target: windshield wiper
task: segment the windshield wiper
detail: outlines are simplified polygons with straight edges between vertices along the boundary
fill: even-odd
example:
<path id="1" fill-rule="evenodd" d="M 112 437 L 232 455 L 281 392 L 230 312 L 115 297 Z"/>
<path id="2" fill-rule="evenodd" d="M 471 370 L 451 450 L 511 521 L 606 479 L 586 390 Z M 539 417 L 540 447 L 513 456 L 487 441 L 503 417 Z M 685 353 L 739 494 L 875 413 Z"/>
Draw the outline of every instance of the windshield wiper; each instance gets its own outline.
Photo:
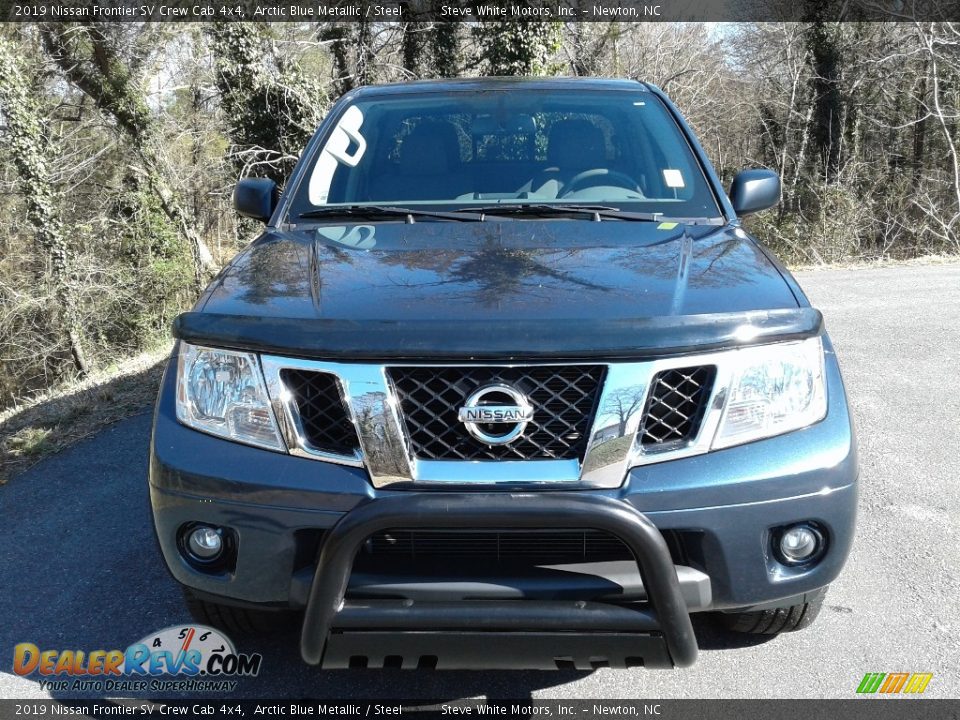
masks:
<path id="1" fill-rule="evenodd" d="M 554 215 L 589 215 L 591 219 L 598 221 L 605 219 L 615 219 L 628 221 L 657 222 L 665 220 L 663 213 L 645 213 L 624 211 L 615 207 L 600 205 L 579 204 L 519 203 L 509 203 L 509 204 L 485 206 L 477 208 L 464 208 L 466 212 L 480 213 L 491 216 L 504 215 L 526 215 L 536 217 Z"/>
<path id="2" fill-rule="evenodd" d="M 327 219 L 337 217 L 344 217 L 362 219 L 377 219 L 399 217 L 404 217 L 407 223 L 414 223 L 417 217 L 425 217 L 456 221 L 483 221 L 485 215 L 481 212 L 459 211 L 446 212 L 391 206 L 365 205 L 347 205 L 319 208 L 299 214 L 299 219 Z"/>
<path id="3" fill-rule="evenodd" d="M 403 217 L 407 223 L 414 223 L 418 217 L 446 220 L 482 222 L 487 218 L 518 216 L 543 217 L 560 215 L 569 216 L 573 215 L 588 216 L 591 220 L 600 221 L 604 219 L 643 222 L 669 222 L 681 224 L 716 224 L 715 220 L 704 217 L 674 218 L 658 213 L 624 211 L 612 206 L 581 204 L 521 203 L 505 203 L 478 207 L 464 207 L 447 211 L 440 211 L 394 206 L 372 205 L 347 205 L 316 208 L 300 214 L 299 219 L 329 219 L 334 218 L 377 219 Z"/>

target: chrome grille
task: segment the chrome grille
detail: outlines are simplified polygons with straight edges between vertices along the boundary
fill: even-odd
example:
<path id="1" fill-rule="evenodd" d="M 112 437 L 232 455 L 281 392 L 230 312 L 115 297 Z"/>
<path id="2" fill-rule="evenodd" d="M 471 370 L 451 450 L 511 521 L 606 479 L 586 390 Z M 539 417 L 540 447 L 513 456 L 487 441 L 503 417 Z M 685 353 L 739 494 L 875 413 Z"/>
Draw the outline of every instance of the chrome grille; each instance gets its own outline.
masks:
<path id="1" fill-rule="evenodd" d="M 582 459 L 606 368 L 601 365 L 571 365 L 566 366 L 484 367 L 392 367 L 388 372 L 398 398 L 412 455 L 425 460 L 489 460 Z M 525 395 L 534 410 L 533 417 L 520 437 L 507 445 L 489 446 L 471 436 L 458 418 L 458 412 L 470 394 L 482 387 L 497 383 L 510 385 Z"/>
<path id="2" fill-rule="evenodd" d="M 668 448 L 693 440 L 696 436 L 710 397 L 716 373 L 715 366 L 697 366 L 667 370 L 657 373 L 652 382 L 642 417 L 638 435 L 642 446 L 648 449 Z"/>
<path id="3" fill-rule="evenodd" d="M 298 411 L 303 434 L 312 449 L 339 455 L 352 456 L 360 446 L 356 431 L 347 413 L 338 378 L 332 374 L 294 369 L 283 369 L 281 373 L 282 382 L 294 399 Z"/>

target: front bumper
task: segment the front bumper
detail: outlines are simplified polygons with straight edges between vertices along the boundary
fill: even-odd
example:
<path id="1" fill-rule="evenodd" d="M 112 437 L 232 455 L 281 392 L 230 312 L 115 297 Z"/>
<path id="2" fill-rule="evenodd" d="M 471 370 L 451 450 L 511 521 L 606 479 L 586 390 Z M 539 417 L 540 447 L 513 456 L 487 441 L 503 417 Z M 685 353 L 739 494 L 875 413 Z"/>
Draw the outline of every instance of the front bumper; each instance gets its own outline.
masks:
<path id="1" fill-rule="evenodd" d="M 456 648 L 456 666 L 463 667 L 477 657 L 489 668 L 489 643 L 497 643 L 502 660 L 514 664 L 520 652 L 525 667 L 551 667 L 559 656 L 579 667 L 590 667 L 591 659 L 601 657 L 610 665 L 642 664 L 651 667 L 690 666 L 697 657 L 697 644 L 671 557 L 662 535 L 648 519 L 632 507 L 614 499 L 583 494 L 432 494 L 408 493 L 366 503 L 344 516 L 325 537 L 306 609 L 301 641 L 302 656 L 309 664 L 320 664 L 328 643 L 333 646 L 327 666 L 342 666 L 344 657 L 376 658 L 376 665 L 389 665 L 387 658 L 399 658 L 400 667 L 411 654 L 419 665 L 428 657 L 435 668 L 450 662 L 450 650 Z M 408 600 L 344 602 L 355 557 L 366 539 L 376 532 L 395 527 L 414 528 L 528 528 L 549 527 L 576 528 L 586 526 L 607 531 L 621 538 L 633 552 L 651 602 L 638 607 L 564 601 L 412 602 Z M 448 651 L 439 656 L 437 646 L 442 643 Z M 502 652 L 505 643 L 512 652 Z"/>
<path id="2" fill-rule="evenodd" d="M 336 593 L 309 600 L 329 559 L 317 561 L 315 541 L 323 534 L 326 556 L 337 528 L 368 514 L 390 516 L 390 507 L 405 506 L 401 527 L 519 527 L 528 513 L 537 520 L 528 527 L 605 527 L 606 508 L 598 513 L 586 511 L 595 502 L 664 532 L 676 532 L 691 541 L 689 557 L 664 585 L 638 572 L 628 600 L 650 599 L 652 614 L 622 603 L 582 603 L 575 598 L 550 608 L 527 599 L 504 615 L 502 655 L 525 667 L 539 667 L 571 654 L 586 663 L 600 633 L 608 639 L 607 655 L 625 664 L 642 656 L 646 665 L 682 664 L 690 651 L 666 647 L 663 637 L 683 637 L 686 630 L 672 621 L 663 628 L 662 607 L 681 598 L 686 611 L 743 609 L 793 604 L 836 579 L 851 548 L 856 511 L 858 466 L 855 441 L 836 360 L 830 352 L 826 367 L 830 406 L 826 419 L 810 428 L 750 444 L 631 470 L 619 489 L 516 493 L 485 490 L 459 493 L 373 489 L 363 469 L 341 466 L 265 451 L 215 438 L 183 427 L 175 420 L 173 372 L 165 377 L 156 412 L 150 464 L 150 487 L 157 533 L 168 566 L 178 582 L 223 601 L 260 606 L 307 608 L 303 655 L 312 662 L 319 658 L 316 643 L 324 645 L 324 666 L 350 665 L 351 659 L 389 646 L 388 637 L 404 635 L 408 654 L 431 658 L 430 645 L 444 645 L 458 667 L 471 667 L 465 656 L 470 645 L 489 652 L 483 621 L 490 609 L 465 602 L 444 607 L 442 588 L 427 600 L 440 603 L 420 612 L 422 597 L 406 600 L 401 613 L 384 598 L 345 605 L 344 612 L 330 618 L 328 605 L 342 595 L 343 562 L 351 563 L 354 535 L 336 563 Z M 198 521 L 231 527 L 239 538 L 236 564 L 228 572 L 204 573 L 185 561 L 177 546 L 177 531 L 186 523 Z M 812 567 L 790 568 L 777 563 L 769 547 L 773 529 L 798 521 L 813 521 L 826 531 L 829 545 L 823 558 Z M 550 651 L 529 653 L 515 630 L 528 622 L 530 631 L 541 621 L 535 640 Z M 389 616 L 391 627 L 373 630 L 375 617 Z M 429 613 L 447 623 L 446 631 L 424 620 Z M 460 514 L 477 508 L 497 508 L 496 512 Z M 566 522 L 553 497 L 572 515 Z M 648 637 L 638 656 L 637 635 Z M 380 521 L 362 525 L 369 536 Z M 527 597 L 525 587 L 514 588 L 516 597 Z M 523 508 L 523 512 L 501 511 L 502 506 Z M 576 584 L 571 575 L 570 594 L 576 596 Z"/>

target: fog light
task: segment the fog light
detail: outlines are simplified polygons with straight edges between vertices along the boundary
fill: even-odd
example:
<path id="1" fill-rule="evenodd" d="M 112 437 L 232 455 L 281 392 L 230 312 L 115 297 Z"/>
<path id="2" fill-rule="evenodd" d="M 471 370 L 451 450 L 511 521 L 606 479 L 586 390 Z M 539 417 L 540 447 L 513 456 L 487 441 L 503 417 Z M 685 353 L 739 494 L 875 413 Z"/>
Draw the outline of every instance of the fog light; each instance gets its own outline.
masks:
<path id="1" fill-rule="evenodd" d="M 779 553 L 784 561 L 789 564 L 800 564 L 811 560 L 819 554 L 823 546 L 823 538 L 820 532 L 810 525 L 800 524 L 786 528 L 779 537 Z"/>
<path id="2" fill-rule="evenodd" d="M 216 559 L 221 553 L 223 549 L 223 540 L 220 531 L 214 528 L 206 526 L 198 526 L 190 532 L 188 539 L 188 550 L 198 559 L 204 561 L 210 561 Z"/>

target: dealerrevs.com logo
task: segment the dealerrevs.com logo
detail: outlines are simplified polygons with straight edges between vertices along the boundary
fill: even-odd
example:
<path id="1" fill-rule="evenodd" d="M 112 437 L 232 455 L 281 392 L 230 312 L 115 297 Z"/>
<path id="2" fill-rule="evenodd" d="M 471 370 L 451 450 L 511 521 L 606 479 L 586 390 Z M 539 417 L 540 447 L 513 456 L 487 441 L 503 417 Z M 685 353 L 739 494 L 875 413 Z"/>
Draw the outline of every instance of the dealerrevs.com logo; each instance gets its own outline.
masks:
<path id="1" fill-rule="evenodd" d="M 20 643 L 14 647 L 13 670 L 18 675 L 40 674 L 40 689 L 106 692 L 111 691 L 233 691 L 237 684 L 236 677 L 253 677 L 259 673 L 262 657 L 259 653 L 247 654 L 237 653 L 231 640 L 214 628 L 198 625 L 172 626 L 151 634 L 122 650 L 73 650 L 41 649 L 33 643 Z"/>

